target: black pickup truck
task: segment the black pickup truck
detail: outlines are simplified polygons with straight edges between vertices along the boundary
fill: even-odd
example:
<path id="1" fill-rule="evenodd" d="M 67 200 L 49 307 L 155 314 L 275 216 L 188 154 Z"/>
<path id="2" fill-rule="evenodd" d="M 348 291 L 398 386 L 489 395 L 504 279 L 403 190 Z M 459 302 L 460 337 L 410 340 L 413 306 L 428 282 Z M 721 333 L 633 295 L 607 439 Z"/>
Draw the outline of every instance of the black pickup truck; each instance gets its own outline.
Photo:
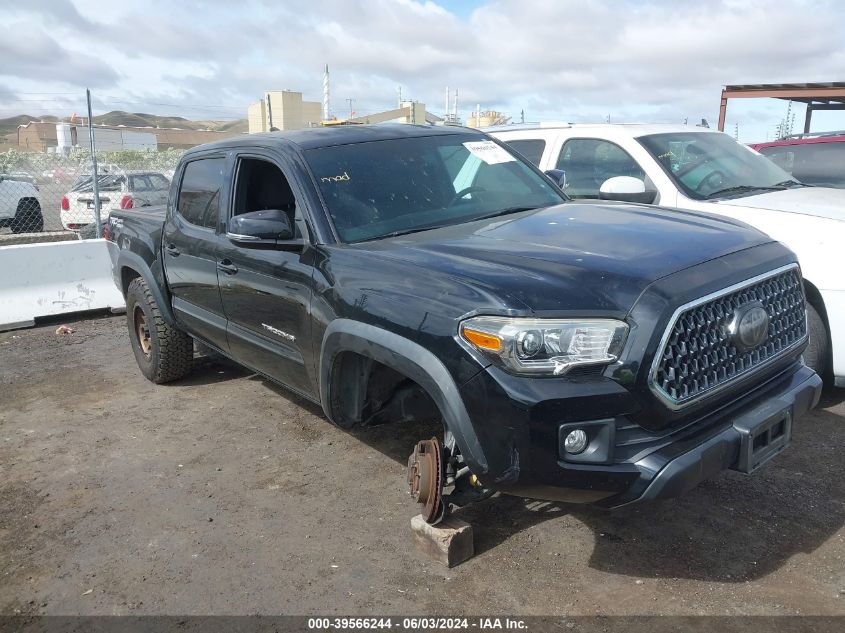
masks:
<path id="1" fill-rule="evenodd" d="M 817 403 L 822 380 L 801 362 L 808 335 L 800 270 L 792 252 L 748 225 L 704 214 L 610 202 L 569 203 L 552 179 L 484 133 L 464 128 L 387 125 L 315 129 L 247 136 L 197 147 L 185 153 L 176 171 L 166 208 L 113 212 L 107 232 L 117 248 L 115 278 L 125 297 L 133 352 L 144 375 L 157 384 L 181 378 L 191 370 L 195 340 L 322 406 L 327 418 L 343 428 L 384 423 L 442 422 L 443 435 L 418 442 L 409 460 L 408 483 L 428 522 L 438 522 L 448 510 L 499 492 L 614 507 L 642 500 L 675 496 L 725 468 L 750 473 L 788 445 L 794 420 Z"/>

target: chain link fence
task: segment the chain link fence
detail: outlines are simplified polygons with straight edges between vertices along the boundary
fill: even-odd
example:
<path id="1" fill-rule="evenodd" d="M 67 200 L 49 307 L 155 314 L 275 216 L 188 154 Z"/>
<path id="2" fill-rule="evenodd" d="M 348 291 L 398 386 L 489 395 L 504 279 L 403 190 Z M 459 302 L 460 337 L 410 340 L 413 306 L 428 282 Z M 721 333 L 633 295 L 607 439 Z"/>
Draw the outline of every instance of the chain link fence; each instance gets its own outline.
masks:
<path id="1" fill-rule="evenodd" d="M 92 162 L 90 152 L 78 149 L 69 154 L 27 152 L 11 149 L 0 154 L 0 246 L 4 240 L 4 234 L 16 234 L 15 242 L 37 242 L 65 238 L 90 238 L 96 236 Z M 112 210 L 142 207 L 166 203 L 170 180 L 183 149 L 97 152 L 99 196 L 102 222 L 106 223 Z"/>

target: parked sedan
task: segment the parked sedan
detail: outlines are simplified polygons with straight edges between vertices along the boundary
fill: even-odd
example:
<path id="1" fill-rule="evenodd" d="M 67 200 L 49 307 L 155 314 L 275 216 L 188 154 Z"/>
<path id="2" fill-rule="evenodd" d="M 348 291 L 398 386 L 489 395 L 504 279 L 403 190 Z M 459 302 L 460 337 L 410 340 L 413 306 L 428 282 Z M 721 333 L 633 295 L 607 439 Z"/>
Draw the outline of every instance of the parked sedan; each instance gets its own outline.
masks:
<path id="1" fill-rule="evenodd" d="M 164 175 L 158 172 L 134 171 L 99 175 L 98 182 L 101 220 L 106 220 L 113 209 L 129 209 L 166 203 L 170 182 Z M 62 198 L 60 216 L 64 229 L 77 231 L 87 225 L 95 222 L 95 210 L 93 190 L 93 176 L 80 176 L 74 184 L 73 189 Z"/>

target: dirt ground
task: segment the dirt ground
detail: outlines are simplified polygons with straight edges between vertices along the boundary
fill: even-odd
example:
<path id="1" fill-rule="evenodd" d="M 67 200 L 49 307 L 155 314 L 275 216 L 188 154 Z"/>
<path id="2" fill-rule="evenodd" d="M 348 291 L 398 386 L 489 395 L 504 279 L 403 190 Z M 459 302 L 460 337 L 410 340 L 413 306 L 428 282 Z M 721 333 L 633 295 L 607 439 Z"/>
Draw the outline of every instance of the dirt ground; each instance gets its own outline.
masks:
<path id="1" fill-rule="evenodd" d="M 0 334 L 0 613 L 49 614 L 651 614 L 845 614 L 845 459 L 845 389 L 826 392 L 820 408 L 797 422 L 792 447 L 752 477 L 726 472 L 681 499 L 612 512 L 498 496 L 458 513 L 474 525 L 477 556 L 451 571 L 415 555 L 408 524 L 416 510 L 405 492 L 404 464 L 421 430 L 388 425 L 350 434 L 331 426 L 316 407 L 227 362 L 204 359 L 190 378 L 164 387 L 146 382 L 135 366 L 122 316 L 72 322 L 73 335 L 56 336 L 56 325 Z"/>

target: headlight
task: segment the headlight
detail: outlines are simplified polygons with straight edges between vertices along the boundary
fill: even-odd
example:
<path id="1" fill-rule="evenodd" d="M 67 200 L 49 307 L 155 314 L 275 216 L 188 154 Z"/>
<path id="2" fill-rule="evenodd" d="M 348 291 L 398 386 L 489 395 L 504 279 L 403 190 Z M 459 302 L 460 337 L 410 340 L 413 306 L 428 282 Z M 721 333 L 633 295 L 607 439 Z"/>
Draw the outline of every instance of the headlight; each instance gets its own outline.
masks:
<path id="1" fill-rule="evenodd" d="M 575 366 L 610 363 L 616 360 L 623 347 L 628 330 L 627 323 L 612 319 L 593 319 L 571 320 L 494 317 L 483 316 L 469 319 L 460 324 L 460 335 L 462 339 L 512 372 L 522 374 L 562 375 Z"/>

